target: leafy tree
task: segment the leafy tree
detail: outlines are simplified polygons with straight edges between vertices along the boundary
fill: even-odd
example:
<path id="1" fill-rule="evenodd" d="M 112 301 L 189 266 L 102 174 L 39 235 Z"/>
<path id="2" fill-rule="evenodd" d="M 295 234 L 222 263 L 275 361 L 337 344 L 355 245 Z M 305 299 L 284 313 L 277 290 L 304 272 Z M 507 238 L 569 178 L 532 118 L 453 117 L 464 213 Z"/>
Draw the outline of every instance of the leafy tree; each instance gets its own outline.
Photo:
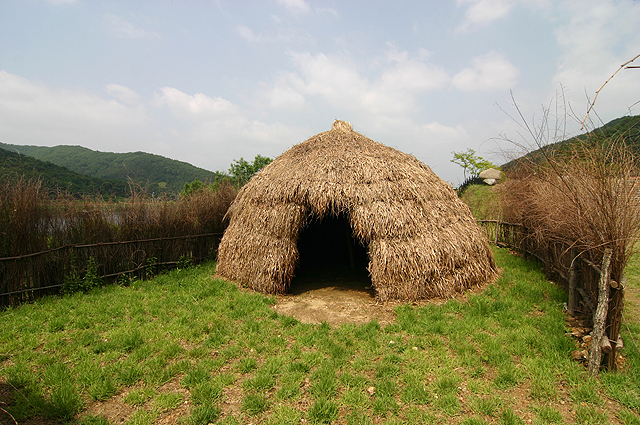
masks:
<path id="1" fill-rule="evenodd" d="M 467 178 L 467 172 L 473 177 L 477 176 L 480 172 L 489 168 L 494 168 L 498 169 L 499 167 L 487 160 L 477 155 L 475 150 L 468 148 L 466 152 L 453 152 L 454 158 L 450 161 L 463 167 L 465 181 Z"/>
<path id="2" fill-rule="evenodd" d="M 179 196 L 182 197 L 186 197 L 198 192 L 202 190 L 207 186 L 197 178 L 196 178 L 190 183 L 185 183 L 183 190 L 180 192 Z"/>
<path id="3" fill-rule="evenodd" d="M 273 161 L 271 160 L 273 159 L 257 154 L 252 164 L 241 157 L 240 160 L 234 160 L 229 170 L 229 174 L 239 187 L 245 184 L 256 174 L 263 168 Z"/>

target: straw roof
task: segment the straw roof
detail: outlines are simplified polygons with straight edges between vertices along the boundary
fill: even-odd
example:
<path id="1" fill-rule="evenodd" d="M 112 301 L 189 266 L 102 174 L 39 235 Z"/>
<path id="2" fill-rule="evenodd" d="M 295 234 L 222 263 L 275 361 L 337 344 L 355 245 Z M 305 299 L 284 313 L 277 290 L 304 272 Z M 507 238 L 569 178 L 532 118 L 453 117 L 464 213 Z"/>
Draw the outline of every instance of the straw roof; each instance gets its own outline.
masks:
<path id="1" fill-rule="evenodd" d="M 378 143 L 354 131 L 349 123 L 336 120 L 331 130 L 317 135 L 283 153 L 254 177 L 241 190 L 228 212 L 230 222 L 219 246 L 217 271 L 219 275 L 249 288 L 265 293 L 286 293 L 294 275 L 299 258 L 297 242 L 301 230 L 314 218 L 343 214 L 347 217 L 355 238 L 368 247 L 369 271 L 378 299 L 382 301 L 393 299 L 410 300 L 449 296 L 492 279 L 497 272 L 489 245 L 466 205 L 459 199 L 449 184 L 441 180 L 424 164 L 412 156 Z"/>

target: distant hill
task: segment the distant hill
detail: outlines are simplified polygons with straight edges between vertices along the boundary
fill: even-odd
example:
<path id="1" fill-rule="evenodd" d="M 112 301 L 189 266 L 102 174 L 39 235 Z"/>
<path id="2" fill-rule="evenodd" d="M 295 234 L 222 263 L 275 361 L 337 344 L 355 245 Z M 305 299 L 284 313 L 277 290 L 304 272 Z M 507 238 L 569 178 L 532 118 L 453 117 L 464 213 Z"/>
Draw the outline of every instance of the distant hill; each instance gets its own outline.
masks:
<path id="1" fill-rule="evenodd" d="M 191 182 L 196 178 L 204 182 L 212 182 L 221 177 L 221 173 L 208 171 L 190 164 L 157 155 L 140 152 L 126 153 L 116 153 L 96 151 L 79 146 L 68 146 L 64 145 L 52 147 L 13 145 L 0 143 L 0 148 L 25 155 L 63 167 L 80 174 L 103 179 L 113 179 L 121 181 L 132 181 L 148 191 L 158 194 L 165 194 L 174 195 L 179 193 L 187 182 Z"/>
<path id="2" fill-rule="evenodd" d="M 500 167 L 504 170 L 508 170 L 524 159 L 531 160 L 535 162 L 543 158 L 543 153 L 551 151 L 557 152 L 561 152 L 579 143 L 604 143 L 608 140 L 620 138 L 631 148 L 635 155 L 640 155 L 640 115 L 636 116 L 627 116 L 615 119 L 604 125 L 590 132 L 556 143 L 549 145 L 531 152 L 518 159 L 508 162 Z"/>
<path id="3" fill-rule="evenodd" d="M 109 180 L 78 174 L 66 168 L 13 152 L 0 148 L 0 178 L 4 181 L 9 180 L 23 176 L 29 179 L 39 179 L 45 188 L 52 190 L 62 190 L 74 196 L 95 195 L 123 197 L 127 196 L 127 183 L 121 180 Z"/>

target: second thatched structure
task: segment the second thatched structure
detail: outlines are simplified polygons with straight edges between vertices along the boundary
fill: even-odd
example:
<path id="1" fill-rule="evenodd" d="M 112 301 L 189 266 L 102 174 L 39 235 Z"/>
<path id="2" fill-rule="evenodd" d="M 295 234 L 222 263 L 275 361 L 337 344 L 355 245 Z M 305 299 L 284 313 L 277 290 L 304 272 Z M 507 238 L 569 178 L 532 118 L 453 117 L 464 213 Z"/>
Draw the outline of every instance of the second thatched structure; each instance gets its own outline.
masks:
<path id="1" fill-rule="evenodd" d="M 331 130 L 317 135 L 293 147 L 277 158 L 243 187 L 228 212 L 230 222 L 219 246 L 217 274 L 247 287 L 265 293 L 286 293 L 299 263 L 298 240 L 301 232 L 311 221 L 339 215 L 346 217 L 354 238 L 368 249 L 368 270 L 378 299 L 382 301 L 393 299 L 410 300 L 449 296 L 494 279 L 496 268 L 490 247 L 466 205 L 460 201 L 450 185 L 439 178 L 424 164 L 412 156 L 378 143 L 354 131 L 349 123 L 336 120 Z"/>

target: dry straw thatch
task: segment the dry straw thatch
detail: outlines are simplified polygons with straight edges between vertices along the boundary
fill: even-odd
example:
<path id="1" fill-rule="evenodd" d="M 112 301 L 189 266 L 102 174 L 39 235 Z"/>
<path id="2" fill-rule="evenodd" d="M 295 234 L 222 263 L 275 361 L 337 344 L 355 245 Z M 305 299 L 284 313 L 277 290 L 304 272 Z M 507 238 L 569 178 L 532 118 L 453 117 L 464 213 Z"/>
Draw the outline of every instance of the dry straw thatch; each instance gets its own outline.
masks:
<path id="1" fill-rule="evenodd" d="M 412 300 L 449 296 L 492 279 L 497 272 L 489 245 L 466 205 L 460 201 L 449 184 L 441 180 L 424 164 L 412 156 L 378 143 L 354 131 L 349 123 L 336 120 L 331 130 L 317 135 L 293 147 L 277 158 L 243 187 L 228 212 L 230 223 L 219 246 L 217 274 L 252 289 L 265 293 L 286 293 L 299 261 L 298 240 L 300 232 L 313 219 L 342 214 L 347 217 L 355 239 L 368 247 L 369 272 L 379 300 Z"/>

